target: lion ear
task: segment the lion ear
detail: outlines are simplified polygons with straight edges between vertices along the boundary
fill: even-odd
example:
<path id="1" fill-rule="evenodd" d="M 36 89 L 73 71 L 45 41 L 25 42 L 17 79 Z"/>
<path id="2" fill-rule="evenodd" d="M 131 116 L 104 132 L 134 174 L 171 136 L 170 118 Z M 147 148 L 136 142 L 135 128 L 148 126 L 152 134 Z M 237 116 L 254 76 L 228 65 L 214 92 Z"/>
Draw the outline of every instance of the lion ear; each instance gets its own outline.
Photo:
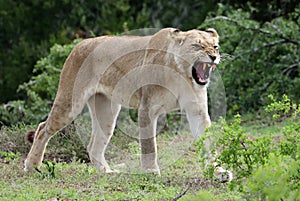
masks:
<path id="1" fill-rule="evenodd" d="M 182 35 L 180 33 L 181 31 L 179 29 L 175 28 L 171 28 L 169 32 L 169 35 L 173 38 L 177 38 L 180 36 L 178 35 Z"/>
<path id="2" fill-rule="evenodd" d="M 209 33 L 214 37 L 219 38 L 219 36 L 217 32 L 214 28 L 210 28 L 205 31 Z"/>
<path id="3" fill-rule="evenodd" d="M 172 32 L 176 34 L 177 33 L 181 32 L 180 29 L 173 29 Z"/>
<path id="4" fill-rule="evenodd" d="M 173 29 L 170 30 L 170 34 L 169 34 L 171 37 L 172 38 L 178 42 L 179 42 L 180 45 L 182 45 L 182 43 L 183 43 L 185 39 L 185 35 L 178 29 L 173 28 Z"/>

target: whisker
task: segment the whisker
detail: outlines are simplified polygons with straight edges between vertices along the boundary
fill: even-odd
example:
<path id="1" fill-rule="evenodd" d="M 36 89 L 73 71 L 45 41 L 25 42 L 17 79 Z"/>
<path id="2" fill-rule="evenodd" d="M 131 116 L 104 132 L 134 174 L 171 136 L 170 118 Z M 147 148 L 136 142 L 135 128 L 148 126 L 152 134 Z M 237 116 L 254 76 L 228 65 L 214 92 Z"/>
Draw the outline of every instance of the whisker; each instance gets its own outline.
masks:
<path id="1" fill-rule="evenodd" d="M 219 61 L 223 63 L 230 62 L 236 58 L 232 55 L 225 53 L 224 53 L 220 55 L 221 61 Z"/>

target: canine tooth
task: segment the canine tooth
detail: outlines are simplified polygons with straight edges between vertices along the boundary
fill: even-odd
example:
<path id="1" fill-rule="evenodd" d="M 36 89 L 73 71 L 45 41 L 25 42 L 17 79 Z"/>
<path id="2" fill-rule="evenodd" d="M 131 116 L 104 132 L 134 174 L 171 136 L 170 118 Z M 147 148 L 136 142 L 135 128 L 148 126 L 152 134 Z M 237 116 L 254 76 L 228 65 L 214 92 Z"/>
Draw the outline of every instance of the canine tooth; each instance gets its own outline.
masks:
<path id="1" fill-rule="evenodd" d="M 203 63 L 203 71 L 205 71 L 206 67 L 206 63 Z"/>

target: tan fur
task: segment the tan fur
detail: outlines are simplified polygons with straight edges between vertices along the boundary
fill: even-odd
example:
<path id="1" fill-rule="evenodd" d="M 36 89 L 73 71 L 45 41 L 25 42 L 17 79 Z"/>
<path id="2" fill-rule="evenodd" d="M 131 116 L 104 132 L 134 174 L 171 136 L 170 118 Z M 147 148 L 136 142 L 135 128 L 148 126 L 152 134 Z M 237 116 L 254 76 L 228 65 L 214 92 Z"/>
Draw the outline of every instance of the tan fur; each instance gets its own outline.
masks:
<path id="1" fill-rule="evenodd" d="M 160 172 L 157 161 L 156 132 L 156 121 L 160 114 L 181 108 L 186 111 L 192 134 L 196 136 L 204 134 L 205 128 L 211 124 L 207 106 L 207 91 L 206 86 L 197 84 L 192 76 L 192 69 L 195 62 L 201 62 L 219 64 L 220 56 L 217 49 L 219 36 L 213 28 L 206 31 L 192 30 L 184 32 L 171 28 L 166 28 L 150 36 L 118 36 L 112 37 L 106 36 L 89 39 L 83 41 L 75 47 L 67 59 L 62 70 L 57 94 L 51 111 L 47 120 L 39 125 L 35 135 L 33 144 L 25 162 L 25 170 L 29 171 L 41 165 L 46 146 L 50 138 L 58 131 L 67 125 L 82 111 L 83 107 L 87 102 L 92 118 L 92 136 L 87 149 L 91 160 L 99 170 L 103 169 L 107 172 L 112 172 L 104 157 L 106 147 L 113 133 L 117 116 L 122 106 L 133 108 L 138 108 L 138 116 L 140 132 L 141 156 L 141 163 L 143 171 Z"/>

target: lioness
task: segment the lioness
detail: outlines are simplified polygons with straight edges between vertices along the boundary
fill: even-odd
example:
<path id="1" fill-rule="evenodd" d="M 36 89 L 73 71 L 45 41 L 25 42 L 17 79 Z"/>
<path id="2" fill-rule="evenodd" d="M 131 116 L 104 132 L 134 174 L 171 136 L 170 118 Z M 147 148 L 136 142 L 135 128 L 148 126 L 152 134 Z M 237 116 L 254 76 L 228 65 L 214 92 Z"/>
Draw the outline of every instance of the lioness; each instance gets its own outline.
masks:
<path id="1" fill-rule="evenodd" d="M 34 136 L 33 144 L 25 162 L 25 170 L 28 171 L 41 166 L 46 146 L 49 140 L 53 135 L 71 122 L 82 110 L 87 102 L 92 121 L 92 134 L 87 149 L 91 161 L 98 170 L 103 170 L 109 173 L 113 171 L 109 166 L 105 159 L 104 153 L 112 135 L 121 106 L 132 108 L 138 108 L 138 115 L 141 155 L 141 165 L 143 171 L 160 173 L 157 159 L 156 128 L 157 119 L 160 114 L 181 108 L 186 112 L 191 131 L 194 136 L 203 135 L 205 130 L 211 123 L 208 112 L 207 97 L 207 89 L 210 73 L 220 61 L 219 48 L 219 36 L 215 29 L 209 29 L 205 31 L 193 30 L 184 32 L 173 28 L 165 28 L 150 36 L 105 36 L 84 40 L 75 47 L 66 60 L 61 73 L 57 94 L 52 108 L 47 120 L 39 124 Z"/>

